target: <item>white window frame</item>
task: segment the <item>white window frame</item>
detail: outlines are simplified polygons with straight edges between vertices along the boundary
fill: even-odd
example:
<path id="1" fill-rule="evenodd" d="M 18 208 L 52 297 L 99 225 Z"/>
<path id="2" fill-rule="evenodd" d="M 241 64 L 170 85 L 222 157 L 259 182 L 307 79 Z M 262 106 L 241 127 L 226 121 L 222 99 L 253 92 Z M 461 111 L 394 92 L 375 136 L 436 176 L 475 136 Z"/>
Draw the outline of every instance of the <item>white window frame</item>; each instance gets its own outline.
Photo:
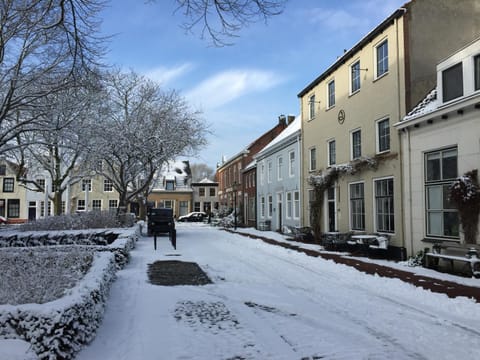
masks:
<path id="1" fill-rule="evenodd" d="M 335 92 L 335 79 L 331 79 L 327 84 L 327 110 L 332 108 L 334 107 L 336 102 Z M 333 92 L 331 92 L 331 84 L 333 84 Z"/>
<path id="2" fill-rule="evenodd" d="M 378 233 L 383 233 L 394 234 L 395 232 L 395 182 L 394 177 L 389 176 L 391 177 L 387 177 L 377 178 L 373 180 L 373 196 L 374 218 L 374 227 Z M 376 186 L 377 188 L 377 183 L 381 181 L 386 181 L 384 180 L 389 180 L 393 181 L 393 194 L 391 194 L 391 200 L 393 203 L 394 208 L 393 213 L 393 230 L 386 230 L 382 229 L 382 230 L 379 229 L 378 218 L 377 195 Z"/>
<path id="3" fill-rule="evenodd" d="M 92 179 L 82 179 L 82 192 L 85 192 L 85 190 L 88 184 L 88 192 L 92 192 Z"/>
<path id="4" fill-rule="evenodd" d="M 287 219 L 292 219 L 293 215 L 293 197 L 292 192 L 286 192 L 286 215 L 285 215 Z"/>
<path id="5" fill-rule="evenodd" d="M 349 222 L 350 230 L 353 231 L 365 231 L 366 229 L 366 209 L 365 188 L 365 181 L 358 181 L 356 182 L 352 182 L 348 184 L 348 198 L 349 218 Z M 359 184 L 363 184 L 363 203 L 364 207 L 363 218 L 363 229 L 359 228 L 355 229 L 353 227 L 353 214 L 352 210 L 351 186 L 353 185 L 357 185 Z"/>
<path id="6" fill-rule="evenodd" d="M 102 200 L 100 199 L 93 199 L 92 202 L 92 210 L 101 210 L 102 208 Z M 96 204 L 98 205 L 98 201 L 100 205 L 99 207 L 95 207 L 95 203 Z"/>
<path id="7" fill-rule="evenodd" d="M 265 182 L 265 164 L 263 161 L 260 166 L 260 184 L 263 186 Z"/>
<path id="8" fill-rule="evenodd" d="M 79 211 L 85 211 L 86 209 L 86 204 L 85 199 L 77 199 L 76 210 Z M 81 205 L 82 204 L 84 205 Z"/>
<path id="9" fill-rule="evenodd" d="M 389 152 L 391 148 L 391 132 L 390 121 L 389 117 L 385 117 L 385 118 L 380 119 L 375 122 L 376 136 L 376 152 L 377 154 Z M 380 123 L 384 122 L 388 121 L 389 134 L 388 135 L 388 148 L 383 150 L 380 149 L 380 136 L 381 138 L 380 129 Z"/>
<path id="10" fill-rule="evenodd" d="M 267 217 L 271 219 L 273 215 L 273 195 L 269 194 L 267 197 Z"/>
<path id="11" fill-rule="evenodd" d="M 361 87 L 361 72 L 360 59 L 355 60 L 350 66 L 350 95 L 352 95 L 360 91 Z M 354 89 L 354 81 L 358 81 L 358 88 Z M 358 68 L 355 72 L 354 70 L 354 66 L 355 68 L 358 64 Z"/>
<path id="12" fill-rule="evenodd" d="M 315 94 L 313 94 L 308 97 L 309 121 L 315 119 L 316 112 L 315 111 L 315 105 L 316 103 L 315 98 Z"/>
<path id="13" fill-rule="evenodd" d="M 316 147 L 311 147 L 309 150 L 309 171 L 315 171 L 317 167 L 316 164 Z"/>
<path id="14" fill-rule="evenodd" d="M 295 175 L 295 168 L 296 158 L 295 151 L 293 150 L 289 152 L 289 177 L 294 177 Z"/>
<path id="15" fill-rule="evenodd" d="M 109 179 L 104 179 L 104 189 L 103 187 L 104 192 L 113 192 L 113 182 Z M 111 190 L 108 190 L 109 189 Z"/>
<path id="16" fill-rule="evenodd" d="M 277 180 L 281 181 L 283 178 L 283 158 L 282 156 L 278 156 L 277 159 Z"/>
<path id="17" fill-rule="evenodd" d="M 273 165 L 272 161 L 268 161 L 267 164 L 267 183 L 272 183 L 272 179 Z"/>
<path id="18" fill-rule="evenodd" d="M 298 190 L 293 192 L 293 218 L 295 219 L 299 219 L 300 217 L 300 190 L 299 192 Z"/>
<path id="19" fill-rule="evenodd" d="M 116 199 L 110 199 L 108 203 L 109 209 L 110 210 L 117 209 L 118 207 L 118 200 Z M 114 205 L 114 206 L 111 205 L 115 204 Z"/>
<path id="20" fill-rule="evenodd" d="M 374 69 L 374 80 L 379 79 L 383 77 L 389 73 L 389 49 L 388 38 L 384 38 L 375 45 L 374 56 L 375 56 Z M 385 59 L 385 55 L 382 59 L 379 59 L 378 53 L 380 48 L 384 45 L 385 44 L 387 45 L 386 66 L 386 70 L 379 74 L 379 63 Z"/>
<path id="21" fill-rule="evenodd" d="M 358 128 L 351 131 L 350 132 L 350 154 L 351 160 L 354 160 L 360 158 L 362 155 L 362 135 L 361 128 Z M 354 134 L 358 133 L 359 132 L 360 134 L 360 152 L 359 156 L 355 156 L 354 151 Z"/>
<path id="22" fill-rule="evenodd" d="M 330 167 L 334 165 L 336 165 L 336 143 L 335 139 L 331 139 L 327 141 L 327 166 Z M 331 162 L 331 145 L 333 142 L 335 150 L 334 153 L 334 162 Z"/>

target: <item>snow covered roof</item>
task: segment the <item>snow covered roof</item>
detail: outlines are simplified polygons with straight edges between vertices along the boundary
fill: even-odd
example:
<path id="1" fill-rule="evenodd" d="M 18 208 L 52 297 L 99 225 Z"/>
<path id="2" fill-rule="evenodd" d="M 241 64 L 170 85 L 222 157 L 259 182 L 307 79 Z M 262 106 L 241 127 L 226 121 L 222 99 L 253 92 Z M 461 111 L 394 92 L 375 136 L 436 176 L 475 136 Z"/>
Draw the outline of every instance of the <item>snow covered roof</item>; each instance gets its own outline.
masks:
<path id="1" fill-rule="evenodd" d="M 301 117 L 302 116 L 298 115 L 293 122 L 289 125 L 276 137 L 269 143 L 260 151 L 258 152 L 256 157 L 258 157 L 266 153 L 267 152 L 271 149 L 273 149 L 275 145 L 280 144 L 285 141 L 298 132 L 300 132 L 301 126 Z"/>
<path id="2" fill-rule="evenodd" d="M 435 88 L 414 108 L 404 117 L 403 121 L 407 121 L 427 114 L 437 109 L 439 105 L 439 102 L 437 96 L 437 89 Z"/>

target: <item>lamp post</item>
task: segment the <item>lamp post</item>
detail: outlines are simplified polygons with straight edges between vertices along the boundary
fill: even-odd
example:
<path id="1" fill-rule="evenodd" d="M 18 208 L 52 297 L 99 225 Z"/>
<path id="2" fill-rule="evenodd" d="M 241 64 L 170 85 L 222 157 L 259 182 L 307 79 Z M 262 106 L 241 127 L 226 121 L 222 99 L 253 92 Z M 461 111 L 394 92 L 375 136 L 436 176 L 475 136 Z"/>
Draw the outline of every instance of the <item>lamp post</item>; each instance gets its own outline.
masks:
<path id="1" fill-rule="evenodd" d="M 238 229 L 237 228 L 237 185 L 236 181 L 232 184 L 232 188 L 234 193 L 234 230 Z"/>

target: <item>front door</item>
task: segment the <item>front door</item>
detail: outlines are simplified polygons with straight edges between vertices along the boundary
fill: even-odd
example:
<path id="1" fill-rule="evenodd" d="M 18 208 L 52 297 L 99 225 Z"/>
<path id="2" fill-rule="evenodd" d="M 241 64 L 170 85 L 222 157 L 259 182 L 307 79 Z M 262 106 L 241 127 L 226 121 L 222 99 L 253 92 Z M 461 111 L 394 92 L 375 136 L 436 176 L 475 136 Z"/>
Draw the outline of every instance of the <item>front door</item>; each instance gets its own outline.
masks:
<path id="1" fill-rule="evenodd" d="M 331 232 L 337 231 L 336 220 L 336 200 L 335 187 L 333 186 L 327 190 L 327 199 L 328 215 L 327 222 L 328 220 L 327 228 L 328 226 L 328 231 Z"/>

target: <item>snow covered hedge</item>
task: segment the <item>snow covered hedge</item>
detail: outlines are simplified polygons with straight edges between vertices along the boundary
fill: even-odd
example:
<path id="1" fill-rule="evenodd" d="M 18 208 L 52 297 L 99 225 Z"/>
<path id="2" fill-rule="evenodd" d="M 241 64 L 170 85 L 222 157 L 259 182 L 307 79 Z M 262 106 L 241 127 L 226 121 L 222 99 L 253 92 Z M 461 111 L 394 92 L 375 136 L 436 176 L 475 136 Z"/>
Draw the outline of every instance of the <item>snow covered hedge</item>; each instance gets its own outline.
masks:
<path id="1" fill-rule="evenodd" d="M 85 248 L 75 251 L 83 251 L 90 255 L 93 260 L 89 270 L 76 286 L 67 290 L 67 294 L 59 299 L 42 304 L 0 305 L 0 338 L 13 339 L 21 339 L 29 342 L 40 359 L 72 359 L 77 352 L 86 344 L 93 339 L 103 316 L 105 304 L 110 286 L 115 277 L 116 270 L 114 254 L 109 252 L 98 252 Z M 29 256 L 29 251 L 52 251 L 52 249 L 31 248 L 29 249 L 9 249 L 5 251 L 17 251 L 17 256 Z"/>

